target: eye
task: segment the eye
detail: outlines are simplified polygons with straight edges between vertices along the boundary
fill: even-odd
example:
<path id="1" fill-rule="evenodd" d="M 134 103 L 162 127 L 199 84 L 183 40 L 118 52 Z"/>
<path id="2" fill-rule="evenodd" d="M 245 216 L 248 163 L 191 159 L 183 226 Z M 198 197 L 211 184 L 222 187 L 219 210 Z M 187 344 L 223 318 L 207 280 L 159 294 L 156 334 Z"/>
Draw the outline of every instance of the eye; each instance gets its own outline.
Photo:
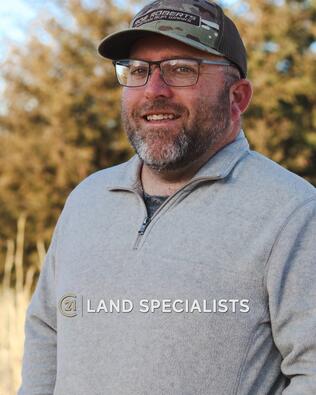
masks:
<path id="1" fill-rule="evenodd" d="M 134 76 L 143 76 L 147 74 L 147 68 L 143 66 L 131 66 L 129 70 L 129 73 Z"/>
<path id="2" fill-rule="evenodd" d="M 173 68 L 173 72 L 181 74 L 195 73 L 195 70 L 192 68 L 186 65 L 179 65 L 181 66 L 177 66 Z"/>
<path id="3" fill-rule="evenodd" d="M 193 77 L 194 76 L 198 73 L 198 65 L 194 62 L 187 61 L 177 59 L 175 60 L 171 60 L 166 63 L 166 67 L 168 68 L 170 73 L 171 73 L 175 76 L 181 77 L 182 76 L 184 77 L 189 76 Z"/>

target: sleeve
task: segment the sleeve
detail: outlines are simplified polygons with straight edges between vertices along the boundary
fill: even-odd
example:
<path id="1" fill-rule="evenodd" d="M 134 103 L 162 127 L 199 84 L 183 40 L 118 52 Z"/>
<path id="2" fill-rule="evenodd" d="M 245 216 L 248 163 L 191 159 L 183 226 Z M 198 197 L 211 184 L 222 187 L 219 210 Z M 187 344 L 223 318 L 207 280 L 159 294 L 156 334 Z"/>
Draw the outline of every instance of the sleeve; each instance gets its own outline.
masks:
<path id="1" fill-rule="evenodd" d="M 22 368 L 22 383 L 17 395 L 53 395 L 55 385 L 57 361 L 57 336 L 56 313 L 55 282 L 55 259 L 56 229 L 53 238 L 45 259 L 43 265 L 38 281 L 37 285 L 26 314 L 25 327 L 25 335 L 24 352 Z"/>
<path id="2" fill-rule="evenodd" d="M 316 389 L 316 199 L 311 199 L 295 210 L 285 223 L 274 245 L 268 261 L 266 283 L 268 292 L 271 323 L 274 341 L 282 356 L 281 370 L 284 375 L 289 378 L 289 384 L 283 392 L 282 395 L 316 395 Z"/>

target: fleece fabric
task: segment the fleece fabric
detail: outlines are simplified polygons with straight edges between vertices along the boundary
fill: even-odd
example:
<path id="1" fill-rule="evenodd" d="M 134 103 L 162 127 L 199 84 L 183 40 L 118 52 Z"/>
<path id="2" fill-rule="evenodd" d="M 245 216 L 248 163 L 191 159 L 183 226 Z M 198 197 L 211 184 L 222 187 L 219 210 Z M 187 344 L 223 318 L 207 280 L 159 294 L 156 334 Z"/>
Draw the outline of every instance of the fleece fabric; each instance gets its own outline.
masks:
<path id="1" fill-rule="evenodd" d="M 236 139 L 213 156 L 183 188 L 166 200 L 148 220 L 140 186 L 141 161 L 136 155 L 126 163 L 94 173 L 76 187 L 68 198 L 55 230 L 36 289 L 27 312 L 23 378 L 18 395 L 282 395 L 316 395 L 316 194 L 313 186 L 265 157 L 251 150 L 242 130 Z"/>

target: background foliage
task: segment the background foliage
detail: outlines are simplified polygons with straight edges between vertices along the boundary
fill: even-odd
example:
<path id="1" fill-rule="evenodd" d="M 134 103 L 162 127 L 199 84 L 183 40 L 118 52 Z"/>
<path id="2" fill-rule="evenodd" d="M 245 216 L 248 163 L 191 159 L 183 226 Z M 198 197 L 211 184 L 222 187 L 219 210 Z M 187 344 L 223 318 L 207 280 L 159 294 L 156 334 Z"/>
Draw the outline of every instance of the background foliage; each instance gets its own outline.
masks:
<path id="1" fill-rule="evenodd" d="M 45 0 L 47 10 L 39 15 L 29 33 L 29 38 L 23 46 L 12 45 L 9 56 L 0 69 L 0 82 L 4 87 L 0 103 L 0 341 L 0 395 L 14 395 L 19 388 L 25 313 L 54 226 L 68 194 L 83 178 L 97 170 L 126 160 L 132 153 L 120 125 L 120 89 L 116 83 L 111 63 L 103 60 L 96 55 L 96 46 L 102 37 L 126 25 L 134 8 L 140 5 L 139 1 L 124 2 L 124 9 L 112 0 Z M 244 118 L 244 128 L 253 148 L 282 164 L 316 185 L 316 61 L 316 0 L 245 0 L 236 2 L 229 10 L 240 29 L 248 50 L 249 60 L 249 78 L 253 81 L 255 92 L 252 104 Z"/>
<path id="2" fill-rule="evenodd" d="M 24 47 L 14 47 L 4 66 L 1 70 L 2 77 L 5 81 L 4 106 L 0 120 L 0 235 L 3 247 L 6 239 L 15 238 L 17 218 L 22 214 L 27 216 L 26 264 L 33 264 L 36 258 L 35 245 L 39 240 L 49 241 L 53 227 L 62 208 L 67 195 L 81 180 L 94 171 L 125 160 L 131 153 L 120 126 L 119 89 L 116 83 L 111 64 L 97 56 L 96 47 L 100 39 L 109 33 L 126 25 L 129 18 L 129 12 L 117 7 L 110 1 L 96 1 L 87 8 L 78 0 L 71 0 L 63 3 L 55 2 L 60 18 L 43 15 L 44 24 L 34 26 L 32 35 Z"/>
<path id="3" fill-rule="evenodd" d="M 43 242 L 48 245 L 53 227 L 62 208 L 66 197 L 73 187 L 85 177 L 94 171 L 126 160 L 132 154 L 120 125 L 120 89 L 116 83 L 111 63 L 103 60 L 96 53 L 96 47 L 101 38 L 127 24 L 134 6 L 140 3 L 136 1 L 123 4 L 124 8 L 109 0 L 69 0 L 65 1 L 49 0 L 55 11 L 53 15 L 41 14 L 30 31 L 30 37 L 23 47 L 12 46 L 11 52 L 0 71 L 0 77 L 6 82 L 0 112 L 0 251 L 4 254 L 7 240 L 15 237 L 17 220 L 22 214 L 26 216 L 25 266 L 33 265 L 37 258 L 36 245 Z M 316 6 L 313 0 L 247 0 L 237 3 L 229 10 L 240 29 L 248 50 L 249 58 L 249 78 L 253 81 L 255 92 L 252 105 L 245 117 L 244 128 L 253 148 L 261 152 L 316 184 L 316 115 L 315 66 Z M 4 271 L 0 265 L 0 274 Z"/>
<path id="4" fill-rule="evenodd" d="M 250 79 L 253 81 L 255 92 L 252 104 L 246 116 L 245 128 L 254 148 L 302 176 L 316 185 L 316 91 L 315 87 L 316 79 L 316 2 L 312 0 L 290 0 L 282 1 L 260 0 L 247 0 L 249 9 L 242 18 L 238 18 L 242 33 L 246 40 L 249 56 Z"/>

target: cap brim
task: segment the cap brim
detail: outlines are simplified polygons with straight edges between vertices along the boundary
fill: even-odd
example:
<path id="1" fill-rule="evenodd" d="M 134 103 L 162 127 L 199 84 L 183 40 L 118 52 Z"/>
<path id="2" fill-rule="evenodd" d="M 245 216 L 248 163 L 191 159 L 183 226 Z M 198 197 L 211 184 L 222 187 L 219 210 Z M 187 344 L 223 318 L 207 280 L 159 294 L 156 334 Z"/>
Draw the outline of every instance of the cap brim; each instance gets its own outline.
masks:
<path id="1" fill-rule="evenodd" d="M 161 32 L 156 30 L 150 29 L 140 29 L 134 28 L 132 29 L 126 29 L 112 34 L 103 39 L 98 47 L 98 52 L 102 57 L 114 60 L 123 59 L 129 57 L 130 50 L 135 41 L 139 39 L 143 38 L 151 34 L 157 34 L 171 38 L 195 48 L 200 50 L 206 52 L 216 55 L 223 55 L 215 50 L 197 42 L 186 37 L 183 37 L 173 34 L 173 32 Z"/>

